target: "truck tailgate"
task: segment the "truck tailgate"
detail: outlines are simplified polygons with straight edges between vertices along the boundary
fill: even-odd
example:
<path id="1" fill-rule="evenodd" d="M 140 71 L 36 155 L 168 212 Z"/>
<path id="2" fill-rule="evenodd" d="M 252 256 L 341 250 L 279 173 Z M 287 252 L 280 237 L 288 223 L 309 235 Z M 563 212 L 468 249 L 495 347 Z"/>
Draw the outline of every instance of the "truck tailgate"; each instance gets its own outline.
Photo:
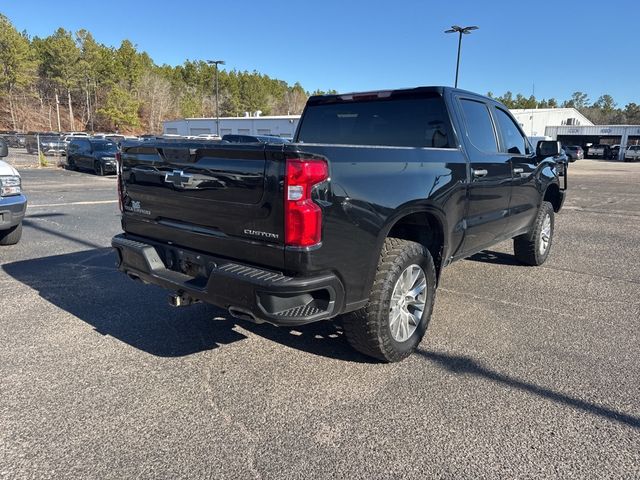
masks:
<path id="1" fill-rule="evenodd" d="M 157 142 L 123 145 L 121 157 L 121 173 L 123 208 L 123 227 L 126 232 L 229 258 L 239 258 L 267 266 L 281 268 L 283 261 L 283 234 L 284 224 L 281 180 L 284 168 L 282 146 L 268 145 L 240 145 L 186 142 Z"/>

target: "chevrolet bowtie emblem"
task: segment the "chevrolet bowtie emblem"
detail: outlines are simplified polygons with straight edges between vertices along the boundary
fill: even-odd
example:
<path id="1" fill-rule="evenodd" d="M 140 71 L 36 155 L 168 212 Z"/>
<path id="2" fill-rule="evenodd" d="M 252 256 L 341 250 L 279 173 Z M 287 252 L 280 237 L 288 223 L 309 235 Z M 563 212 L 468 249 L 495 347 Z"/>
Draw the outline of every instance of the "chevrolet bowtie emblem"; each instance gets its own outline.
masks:
<path id="1" fill-rule="evenodd" d="M 177 187 L 183 187 L 188 186 L 192 179 L 192 175 L 186 174 L 180 170 L 174 170 L 170 173 L 165 173 L 165 182 L 170 183 Z"/>

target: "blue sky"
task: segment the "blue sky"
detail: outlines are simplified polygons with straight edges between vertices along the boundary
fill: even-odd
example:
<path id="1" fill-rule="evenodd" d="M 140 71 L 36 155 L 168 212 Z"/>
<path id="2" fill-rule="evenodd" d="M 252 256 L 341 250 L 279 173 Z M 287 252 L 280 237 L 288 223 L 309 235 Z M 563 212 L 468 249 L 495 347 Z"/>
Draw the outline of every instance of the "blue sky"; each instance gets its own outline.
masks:
<path id="1" fill-rule="evenodd" d="M 640 4 L 637 0 L 582 1 L 566 0 L 523 2 L 518 1 L 432 1 L 325 0 L 321 2 L 276 0 L 272 1 L 138 1 L 21 1 L 0 4 L 0 12 L 7 16 L 19 30 L 27 30 L 30 35 L 47 36 L 60 26 L 73 31 L 83 28 L 90 30 L 99 42 L 116 46 L 126 37 L 151 56 L 156 63 L 179 64 L 186 59 L 226 59 L 227 68 L 258 71 L 291 83 L 298 81 L 308 90 L 334 88 L 340 92 L 428 85 L 448 85 L 453 84 L 457 38 L 442 32 L 452 25 L 478 25 L 481 29 L 464 38 L 459 86 L 474 91 L 501 94 L 508 90 L 530 95 L 534 84 L 536 97 L 566 99 L 576 90 L 587 92 L 592 102 L 605 93 L 611 94 L 620 106 L 632 101 L 640 104 L 640 65 L 638 61 Z"/>

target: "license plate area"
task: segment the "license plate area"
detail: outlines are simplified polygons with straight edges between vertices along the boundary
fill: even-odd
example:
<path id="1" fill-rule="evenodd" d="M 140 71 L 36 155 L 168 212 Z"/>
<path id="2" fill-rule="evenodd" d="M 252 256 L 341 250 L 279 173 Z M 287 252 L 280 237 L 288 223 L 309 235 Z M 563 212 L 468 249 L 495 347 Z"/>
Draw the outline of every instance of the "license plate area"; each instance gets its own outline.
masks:
<path id="1" fill-rule="evenodd" d="M 165 253 L 165 263 L 167 268 L 184 274 L 194 278 L 206 280 L 210 277 L 211 271 L 217 267 L 216 263 L 204 255 L 176 248 L 174 249 L 168 249 Z"/>

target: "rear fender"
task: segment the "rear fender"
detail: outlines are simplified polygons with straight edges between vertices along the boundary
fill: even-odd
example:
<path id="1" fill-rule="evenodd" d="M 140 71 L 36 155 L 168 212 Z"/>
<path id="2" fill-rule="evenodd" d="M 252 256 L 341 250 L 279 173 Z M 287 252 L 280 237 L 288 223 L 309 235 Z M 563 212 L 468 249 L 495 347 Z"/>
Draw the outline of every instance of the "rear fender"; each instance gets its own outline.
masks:
<path id="1" fill-rule="evenodd" d="M 371 264 L 366 280 L 367 292 L 372 287 L 383 245 L 385 240 L 394 227 L 403 219 L 413 214 L 424 214 L 436 219 L 439 224 L 439 234 L 442 241 L 441 250 L 439 255 L 433 255 L 438 277 L 443 266 L 443 259 L 447 258 L 448 236 L 446 232 L 448 231 L 446 218 L 443 211 L 435 206 L 427 203 L 419 202 L 418 203 L 407 205 L 398 209 L 393 215 L 388 218 L 386 224 L 381 230 L 376 243 L 376 261 Z"/>

